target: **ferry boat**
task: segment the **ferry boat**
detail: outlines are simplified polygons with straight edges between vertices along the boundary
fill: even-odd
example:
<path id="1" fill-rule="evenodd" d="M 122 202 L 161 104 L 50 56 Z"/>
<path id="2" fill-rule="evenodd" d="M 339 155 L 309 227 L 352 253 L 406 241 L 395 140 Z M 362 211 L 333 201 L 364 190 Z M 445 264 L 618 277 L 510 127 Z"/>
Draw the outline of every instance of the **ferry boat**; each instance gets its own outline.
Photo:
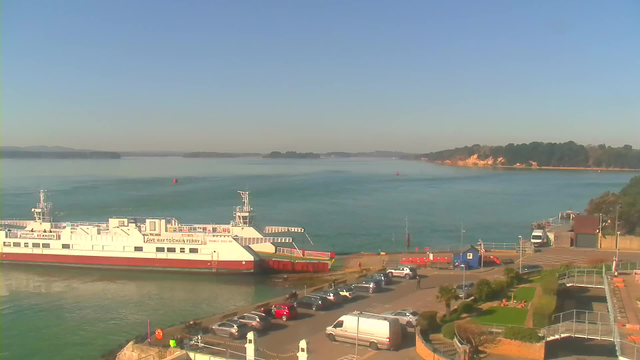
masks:
<path id="1" fill-rule="evenodd" d="M 54 222 L 52 218 L 52 204 L 46 201 L 46 190 L 40 190 L 40 202 L 31 210 L 35 218 L 31 221 L 13 220 L 1 220 L 0 262 L 34 263 L 56 265 L 110 267 L 183 271 L 254 273 L 260 270 L 260 255 L 256 252 L 267 247 L 275 248 L 277 243 L 291 243 L 297 249 L 292 237 L 275 237 L 264 234 L 304 232 L 304 228 L 296 227 L 268 226 L 261 232 L 254 227 L 254 214 L 249 202 L 249 191 L 239 191 L 244 205 L 235 207 L 234 220 L 227 224 L 181 224 L 174 218 L 142 217 L 112 217 L 105 223 L 81 222 Z"/>

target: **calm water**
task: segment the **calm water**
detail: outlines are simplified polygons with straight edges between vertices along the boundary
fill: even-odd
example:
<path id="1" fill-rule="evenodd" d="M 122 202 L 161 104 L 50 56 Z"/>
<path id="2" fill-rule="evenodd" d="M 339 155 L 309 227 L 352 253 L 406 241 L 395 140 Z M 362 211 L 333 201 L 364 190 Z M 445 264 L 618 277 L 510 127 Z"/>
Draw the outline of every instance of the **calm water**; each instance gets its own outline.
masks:
<path id="1" fill-rule="evenodd" d="M 127 158 L 120 160 L 1 160 L 0 165 L 0 211 L 2 218 L 29 218 L 40 188 L 48 189 L 57 221 L 104 220 L 113 215 L 172 216 L 183 222 L 210 222 L 225 223 L 231 220 L 232 207 L 239 204 L 238 190 L 252 190 L 251 202 L 260 225 L 304 226 L 317 248 L 342 252 L 355 251 L 400 250 L 404 248 L 405 217 L 409 218 L 412 246 L 421 247 L 460 243 L 460 224 L 464 223 L 466 243 L 475 243 L 480 237 L 487 242 L 514 242 L 518 235 L 528 236 L 530 222 L 570 209 L 583 210 L 589 199 L 607 190 L 618 191 L 635 174 L 564 171 L 499 171 L 438 166 L 424 163 L 387 160 L 302 160 L 142 158 Z M 4 265 L 1 269 L 0 355 L 5 359 L 94 359 L 123 340 L 145 332 L 147 318 L 151 319 L 152 327 L 165 327 L 188 319 L 217 313 L 277 296 L 287 291 L 264 284 L 251 276 L 218 276 L 76 269 Z M 313 248 L 304 237 L 297 242 L 305 248 Z M 180 179 L 177 185 L 172 184 L 173 177 Z"/>

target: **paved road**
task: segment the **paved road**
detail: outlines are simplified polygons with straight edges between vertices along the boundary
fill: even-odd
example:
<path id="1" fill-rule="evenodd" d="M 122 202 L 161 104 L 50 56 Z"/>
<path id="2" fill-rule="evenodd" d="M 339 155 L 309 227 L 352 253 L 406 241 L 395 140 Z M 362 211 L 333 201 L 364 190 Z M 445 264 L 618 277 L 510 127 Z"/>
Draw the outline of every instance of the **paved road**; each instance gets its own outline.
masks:
<path id="1" fill-rule="evenodd" d="M 422 279 L 421 283 L 423 290 L 415 290 L 415 280 L 395 279 L 392 285 L 385 287 L 384 292 L 371 295 L 359 295 L 359 299 L 343 304 L 332 310 L 323 312 L 313 312 L 309 310 L 300 310 L 301 317 L 297 320 L 284 323 L 280 320 L 274 320 L 273 329 L 266 334 L 259 335 L 256 343 L 259 350 L 257 356 L 267 359 L 294 359 L 298 342 L 302 339 L 308 339 L 310 355 L 313 359 L 341 360 L 355 359 L 355 345 L 339 342 L 331 343 L 325 336 L 325 329 L 341 316 L 356 310 L 373 312 L 377 313 L 405 308 L 411 308 L 419 312 L 429 310 L 444 311 L 444 305 L 436 301 L 437 286 L 448 283 L 456 284 L 462 281 L 460 272 L 453 273 L 437 274 L 432 272 L 432 276 L 427 276 L 428 271 L 421 271 Z M 403 346 L 399 351 L 373 351 L 363 346 L 358 347 L 358 359 L 384 360 L 389 359 L 418 359 L 415 349 L 415 338 L 412 332 L 405 339 Z M 229 346 L 233 349 L 244 350 L 244 341 L 232 341 L 212 335 L 206 335 L 203 340 L 208 343 L 222 342 L 221 346 Z M 467 272 L 467 279 L 474 282 L 481 277 L 501 276 L 502 272 L 500 268 L 491 270 L 485 270 L 482 274 Z"/>
<path id="2" fill-rule="evenodd" d="M 457 284 L 463 280 L 460 271 L 420 269 L 423 290 L 417 291 L 413 280 L 396 279 L 394 284 L 385 288 L 384 292 L 371 295 L 359 295 L 359 299 L 343 304 L 332 310 L 324 312 L 314 312 L 300 309 L 300 319 L 284 323 L 280 320 L 274 320 L 272 330 L 265 334 L 260 334 L 256 342 L 258 349 L 257 356 L 264 359 L 295 359 L 298 342 L 302 339 L 308 339 L 310 357 L 314 359 L 341 360 L 355 360 L 355 345 L 337 342 L 332 344 L 324 335 L 325 328 L 329 326 L 342 315 L 356 310 L 375 312 L 382 312 L 405 308 L 411 308 L 419 312 L 429 310 L 444 311 L 444 305 L 437 302 L 435 296 L 438 286 L 446 283 Z M 594 259 L 610 259 L 615 252 L 574 249 L 543 248 L 540 252 L 523 256 L 523 263 L 541 265 L 546 268 L 571 262 L 577 265 L 585 265 Z M 418 359 L 415 349 L 415 338 L 411 332 L 406 338 L 402 348 L 396 351 L 373 351 L 363 346 L 358 347 L 358 359 L 380 360 L 393 359 Z M 480 278 L 490 278 L 501 277 L 504 266 L 466 272 L 466 276 L 469 281 L 476 281 Z M 204 336 L 205 342 L 244 352 L 244 341 L 232 341 L 211 335 Z M 621 252 L 620 256 L 623 260 L 640 261 L 640 253 Z M 513 266 L 518 266 L 519 255 L 499 256 L 516 260 Z"/>

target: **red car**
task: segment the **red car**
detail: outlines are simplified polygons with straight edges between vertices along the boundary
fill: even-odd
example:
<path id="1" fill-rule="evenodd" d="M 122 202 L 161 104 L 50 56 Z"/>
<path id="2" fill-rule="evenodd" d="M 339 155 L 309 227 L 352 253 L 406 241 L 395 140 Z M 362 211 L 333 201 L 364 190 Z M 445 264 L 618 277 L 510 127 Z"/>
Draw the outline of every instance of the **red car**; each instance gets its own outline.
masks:
<path id="1" fill-rule="evenodd" d="M 288 303 L 273 304 L 270 308 L 265 308 L 261 309 L 261 312 L 273 318 L 277 319 L 281 319 L 284 321 L 296 319 L 298 317 L 298 313 L 297 309 L 294 304 Z"/>

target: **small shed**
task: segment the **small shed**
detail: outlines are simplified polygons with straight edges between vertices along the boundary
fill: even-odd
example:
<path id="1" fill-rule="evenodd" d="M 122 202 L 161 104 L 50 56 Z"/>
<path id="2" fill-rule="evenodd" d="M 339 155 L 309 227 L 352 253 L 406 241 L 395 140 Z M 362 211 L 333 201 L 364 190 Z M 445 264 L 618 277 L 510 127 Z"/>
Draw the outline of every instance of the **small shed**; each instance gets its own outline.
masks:
<path id="1" fill-rule="evenodd" d="M 599 248 L 599 216 L 591 215 L 578 215 L 574 217 L 573 229 L 575 234 L 575 246 L 581 248 Z"/>
<path id="2" fill-rule="evenodd" d="M 454 254 L 454 263 L 458 265 L 463 264 L 468 268 L 466 269 L 471 269 L 480 268 L 481 261 L 480 258 L 480 253 L 479 249 L 471 245 L 466 248 L 460 253 Z"/>

